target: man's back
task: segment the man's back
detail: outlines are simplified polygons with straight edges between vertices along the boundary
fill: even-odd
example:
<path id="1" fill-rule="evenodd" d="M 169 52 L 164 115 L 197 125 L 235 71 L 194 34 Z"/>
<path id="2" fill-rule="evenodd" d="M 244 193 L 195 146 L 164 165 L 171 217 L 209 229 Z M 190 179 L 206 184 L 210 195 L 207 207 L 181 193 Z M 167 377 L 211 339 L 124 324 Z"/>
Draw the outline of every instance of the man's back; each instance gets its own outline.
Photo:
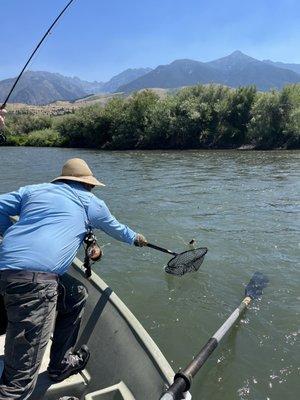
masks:
<path id="1" fill-rule="evenodd" d="M 9 199 L 14 203 L 15 211 L 20 217 L 19 222 L 7 229 L 0 249 L 0 269 L 26 269 L 49 272 L 62 273 L 72 262 L 84 237 L 88 225 L 86 211 L 93 195 L 81 185 L 75 183 L 71 185 L 60 182 L 28 186 L 10 194 L 15 199 Z"/>

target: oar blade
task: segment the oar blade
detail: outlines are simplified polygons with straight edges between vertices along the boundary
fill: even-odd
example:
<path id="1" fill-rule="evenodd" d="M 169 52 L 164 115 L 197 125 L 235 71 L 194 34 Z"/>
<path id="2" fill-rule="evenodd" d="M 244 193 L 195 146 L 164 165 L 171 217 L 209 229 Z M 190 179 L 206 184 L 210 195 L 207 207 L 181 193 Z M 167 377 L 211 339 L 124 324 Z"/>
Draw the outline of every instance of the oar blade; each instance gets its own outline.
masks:
<path id="1" fill-rule="evenodd" d="M 265 275 L 258 271 L 257 272 L 256 271 L 248 284 L 245 289 L 245 295 L 251 297 L 252 299 L 256 299 L 262 295 L 263 291 L 263 290 L 267 285 L 269 281 L 269 280 Z"/>

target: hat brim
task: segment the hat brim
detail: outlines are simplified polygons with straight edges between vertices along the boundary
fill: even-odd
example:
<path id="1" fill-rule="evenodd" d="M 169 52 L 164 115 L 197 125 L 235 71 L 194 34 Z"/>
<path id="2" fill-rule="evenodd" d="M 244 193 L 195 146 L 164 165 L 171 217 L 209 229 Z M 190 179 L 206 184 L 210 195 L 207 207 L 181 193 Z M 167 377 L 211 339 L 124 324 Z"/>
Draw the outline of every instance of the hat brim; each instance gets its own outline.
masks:
<path id="1" fill-rule="evenodd" d="M 72 176 L 60 176 L 51 181 L 52 182 L 54 182 L 60 180 L 68 180 L 77 182 L 81 182 L 87 184 L 100 187 L 106 185 L 104 184 L 99 181 L 93 176 L 84 176 L 80 177 Z"/>

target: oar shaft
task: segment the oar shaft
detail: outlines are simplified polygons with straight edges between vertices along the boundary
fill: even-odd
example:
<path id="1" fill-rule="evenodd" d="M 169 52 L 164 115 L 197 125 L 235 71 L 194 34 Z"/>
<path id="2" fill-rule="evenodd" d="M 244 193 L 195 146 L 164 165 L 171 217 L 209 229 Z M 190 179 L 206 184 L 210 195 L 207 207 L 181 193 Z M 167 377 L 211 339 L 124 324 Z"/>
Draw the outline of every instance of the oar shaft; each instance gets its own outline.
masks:
<path id="1" fill-rule="evenodd" d="M 197 373 L 207 360 L 216 348 L 221 340 L 233 325 L 239 317 L 247 305 L 251 302 L 251 298 L 246 296 L 239 306 L 233 312 L 229 317 L 212 337 L 208 341 L 203 347 L 198 354 L 190 364 L 183 370 L 177 373 L 174 378 L 174 382 L 167 391 L 161 399 L 162 400 L 174 400 L 181 399 L 180 395 L 185 391 L 189 390 L 191 385 L 192 379 Z"/>
<path id="2" fill-rule="evenodd" d="M 230 316 L 223 324 L 213 336 L 218 342 L 218 344 L 221 340 L 236 321 L 246 307 L 251 302 L 251 298 L 246 296 L 239 306 L 234 311 Z"/>
<path id="3" fill-rule="evenodd" d="M 171 255 L 175 256 L 179 253 L 172 252 L 172 251 L 161 247 L 150 243 L 147 243 L 147 247 L 163 252 Z"/>

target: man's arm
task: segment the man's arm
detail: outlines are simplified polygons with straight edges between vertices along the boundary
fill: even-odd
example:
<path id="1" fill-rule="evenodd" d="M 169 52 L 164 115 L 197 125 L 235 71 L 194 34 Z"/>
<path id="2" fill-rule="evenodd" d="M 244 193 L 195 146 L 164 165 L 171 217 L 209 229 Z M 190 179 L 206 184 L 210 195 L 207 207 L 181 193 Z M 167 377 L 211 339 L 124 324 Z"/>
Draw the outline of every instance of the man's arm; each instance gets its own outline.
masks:
<path id="1" fill-rule="evenodd" d="M 25 188 L 21 188 L 17 191 L 11 192 L 6 194 L 0 195 L 0 235 L 4 235 L 5 231 L 12 225 L 10 218 L 11 216 L 20 215 L 22 198 L 25 192 Z"/>
<path id="2" fill-rule="evenodd" d="M 127 226 L 120 223 L 110 212 L 108 208 L 105 203 L 101 200 L 94 196 L 93 196 L 88 210 L 88 214 L 89 220 L 91 224 L 94 228 L 100 229 L 117 240 L 130 244 L 135 244 L 139 246 L 144 246 L 147 242 L 145 238 L 141 235 L 137 233 Z"/>

